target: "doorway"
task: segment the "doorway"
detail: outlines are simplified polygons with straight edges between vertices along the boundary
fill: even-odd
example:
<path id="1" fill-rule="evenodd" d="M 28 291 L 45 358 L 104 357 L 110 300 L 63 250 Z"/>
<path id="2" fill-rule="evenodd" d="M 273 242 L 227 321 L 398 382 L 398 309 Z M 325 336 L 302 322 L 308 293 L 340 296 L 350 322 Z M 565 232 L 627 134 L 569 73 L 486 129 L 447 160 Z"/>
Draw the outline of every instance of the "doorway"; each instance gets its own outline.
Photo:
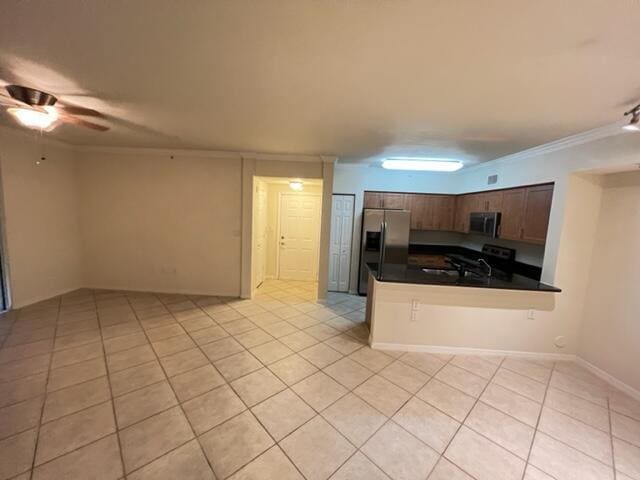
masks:
<path id="1" fill-rule="evenodd" d="M 267 197 L 267 185 L 263 180 L 257 179 L 254 181 L 253 214 L 253 237 L 252 248 L 253 252 L 252 259 L 252 290 L 256 289 L 263 283 L 267 276 L 266 269 L 266 263 L 268 236 L 267 221 L 267 210 L 268 206 Z"/>
<path id="2" fill-rule="evenodd" d="M 349 286 L 353 229 L 355 195 L 351 194 L 334 194 L 332 197 L 332 210 L 330 239 L 329 262 L 328 287 L 329 291 L 344 292 L 349 292 Z"/>
<path id="3" fill-rule="evenodd" d="M 309 287 L 317 289 L 319 270 L 320 244 L 320 233 L 322 217 L 322 179 L 296 179 L 290 178 L 253 176 L 251 283 L 252 295 L 259 289 L 268 289 L 274 280 L 298 282 L 298 287 L 304 287 L 299 282 L 313 282 Z"/>

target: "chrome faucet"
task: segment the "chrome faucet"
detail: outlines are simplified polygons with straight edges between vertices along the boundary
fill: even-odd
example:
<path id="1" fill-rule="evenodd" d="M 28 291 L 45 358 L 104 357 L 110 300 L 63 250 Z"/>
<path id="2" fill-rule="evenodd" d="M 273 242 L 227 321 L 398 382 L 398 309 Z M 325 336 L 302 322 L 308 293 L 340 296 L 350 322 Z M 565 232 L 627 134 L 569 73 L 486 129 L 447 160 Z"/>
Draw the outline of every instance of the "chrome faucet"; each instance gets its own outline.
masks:
<path id="1" fill-rule="evenodd" d="M 491 277 L 492 275 L 492 268 L 488 263 L 487 261 L 482 258 L 481 258 L 477 260 L 478 263 L 486 266 L 487 270 L 488 270 L 487 277 Z"/>

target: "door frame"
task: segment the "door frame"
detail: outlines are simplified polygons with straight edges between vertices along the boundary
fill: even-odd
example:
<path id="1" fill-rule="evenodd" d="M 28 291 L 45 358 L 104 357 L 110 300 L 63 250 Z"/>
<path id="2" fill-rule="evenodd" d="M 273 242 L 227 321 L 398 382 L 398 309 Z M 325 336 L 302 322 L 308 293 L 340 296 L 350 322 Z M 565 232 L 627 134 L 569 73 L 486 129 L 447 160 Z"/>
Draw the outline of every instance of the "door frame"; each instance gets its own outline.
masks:
<path id="1" fill-rule="evenodd" d="M 266 185 L 262 185 L 264 181 L 255 177 L 253 180 L 253 189 L 252 222 L 252 253 L 251 286 L 252 293 L 263 283 L 266 278 L 266 270 L 265 266 L 266 260 L 266 238 L 263 239 L 262 252 L 262 278 L 260 282 L 254 282 L 256 272 L 253 270 L 257 268 L 256 262 L 257 258 L 257 236 L 260 232 L 256 228 L 259 217 L 257 215 L 257 209 L 260 199 L 259 189 L 263 191 L 265 196 L 265 202 L 263 214 L 266 217 L 267 202 L 266 191 L 261 189 L 266 189 Z M 267 220 L 265 217 L 265 226 Z"/>
<path id="2" fill-rule="evenodd" d="M 280 279 L 280 252 L 279 245 L 281 233 L 282 196 L 305 196 L 320 197 L 320 210 L 318 219 L 321 223 L 322 217 L 322 194 L 318 193 L 310 193 L 278 192 L 278 199 L 277 224 L 276 236 L 276 240 L 278 244 L 276 250 L 276 279 Z M 315 275 L 316 279 L 312 281 L 318 281 L 319 267 L 319 261 L 320 239 L 321 235 L 319 228 L 317 236 L 317 247 L 313 263 L 314 265 Z"/>
<path id="3" fill-rule="evenodd" d="M 347 289 L 346 293 L 350 293 L 351 281 L 351 277 L 353 254 L 354 245 L 355 219 L 355 212 L 356 194 L 352 193 L 337 193 L 333 192 L 332 195 L 332 209 L 331 216 L 333 213 L 333 196 L 349 196 L 353 197 L 352 219 L 351 226 L 351 240 L 349 261 L 347 283 Z M 330 218 L 330 225 L 332 225 L 332 216 Z M 331 231 L 329 237 L 331 239 Z M 329 251 L 329 258 L 331 254 Z M 329 249 L 332 247 L 329 245 Z"/>

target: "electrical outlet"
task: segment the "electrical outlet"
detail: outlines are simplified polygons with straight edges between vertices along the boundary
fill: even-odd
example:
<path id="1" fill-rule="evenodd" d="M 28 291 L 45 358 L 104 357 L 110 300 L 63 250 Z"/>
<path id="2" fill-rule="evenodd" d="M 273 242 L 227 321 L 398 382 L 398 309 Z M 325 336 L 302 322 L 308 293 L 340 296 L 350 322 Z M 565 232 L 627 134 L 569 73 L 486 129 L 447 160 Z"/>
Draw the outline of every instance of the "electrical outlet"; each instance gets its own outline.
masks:
<path id="1" fill-rule="evenodd" d="M 535 310 L 531 309 L 529 311 L 528 309 L 527 319 L 533 320 L 534 318 L 535 320 Z"/>
<path id="2" fill-rule="evenodd" d="M 417 314 L 415 310 L 412 310 L 410 314 L 410 322 L 415 322 L 417 319 Z"/>
<path id="3" fill-rule="evenodd" d="M 413 299 L 411 302 L 411 310 L 413 311 L 417 311 L 419 310 L 419 306 L 420 304 L 418 299 Z"/>

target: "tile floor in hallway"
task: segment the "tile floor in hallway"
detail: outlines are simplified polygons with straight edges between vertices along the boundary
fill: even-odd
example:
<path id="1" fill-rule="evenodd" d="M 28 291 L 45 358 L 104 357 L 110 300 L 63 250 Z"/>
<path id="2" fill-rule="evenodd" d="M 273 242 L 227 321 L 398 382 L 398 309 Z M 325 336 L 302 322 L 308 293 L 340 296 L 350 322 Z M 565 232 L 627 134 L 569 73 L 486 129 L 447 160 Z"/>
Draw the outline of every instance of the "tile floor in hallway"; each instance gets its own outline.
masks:
<path id="1" fill-rule="evenodd" d="M 640 403 L 621 393 L 573 363 L 534 361 L 498 356 L 460 356 L 374 351 L 365 345 L 368 332 L 363 323 L 363 298 L 333 293 L 326 302 L 315 302 L 315 284 L 271 281 L 262 286 L 255 300 L 126 292 L 82 290 L 13 312 L 0 321 L 0 479 L 308 479 L 402 479 L 459 480 L 470 479 L 569 480 L 614 479 L 640 479 Z"/>

